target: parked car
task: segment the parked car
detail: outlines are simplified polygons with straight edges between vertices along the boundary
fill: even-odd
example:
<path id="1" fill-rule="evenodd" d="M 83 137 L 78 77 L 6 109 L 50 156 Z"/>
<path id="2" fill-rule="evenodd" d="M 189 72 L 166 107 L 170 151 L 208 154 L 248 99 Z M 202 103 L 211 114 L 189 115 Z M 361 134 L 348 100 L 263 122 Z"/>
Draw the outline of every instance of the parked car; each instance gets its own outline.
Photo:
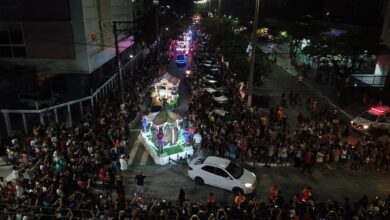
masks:
<path id="1" fill-rule="evenodd" d="M 212 88 L 206 88 L 206 90 L 213 98 L 213 100 L 220 104 L 222 104 L 227 103 L 229 99 L 224 95 L 217 90 L 216 90 Z"/>
<path id="2" fill-rule="evenodd" d="M 190 178 L 194 180 L 196 184 L 201 185 L 205 184 L 213 186 L 232 191 L 237 194 L 239 193 L 246 194 L 251 193 L 255 190 L 256 184 L 256 176 L 254 173 L 247 170 L 243 168 L 238 164 L 228 159 L 212 156 L 205 157 L 197 157 L 192 160 L 189 164 L 188 169 L 188 174 Z"/>
<path id="3" fill-rule="evenodd" d="M 376 107 L 373 107 L 359 116 L 355 118 L 351 121 L 351 126 L 353 129 L 363 133 L 373 131 L 377 131 L 389 133 L 390 131 L 390 110 L 389 106 L 380 106 Z"/>
<path id="4" fill-rule="evenodd" d="M 205 85 L 205 87 L 211 87 L 217 90 L 222 93 L 228 93 L 229 91 L 229 89 L 224 85 L 222 83 L 212 79 L 204 78 L 203 77 L 203 81 Z"/>

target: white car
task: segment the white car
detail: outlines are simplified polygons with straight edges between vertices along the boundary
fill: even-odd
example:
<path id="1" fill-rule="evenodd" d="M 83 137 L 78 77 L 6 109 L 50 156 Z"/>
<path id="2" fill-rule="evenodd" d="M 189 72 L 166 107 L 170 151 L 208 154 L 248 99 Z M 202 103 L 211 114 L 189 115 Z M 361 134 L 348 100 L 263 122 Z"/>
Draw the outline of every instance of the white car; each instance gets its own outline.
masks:
<path id="1" fill-rule="evenodd" d="M 390 107 L 388 106 L 376 106 L 378 107 L 373 107 L 359 116 L 355 118 L 351 121 L 351 127 L 355 130 L 365 133 L 366 132 L 378 130 L 376 131 L 383 131 L 390 132 Z"/>
<path id="2" fill-rule="evenodd" d="M 216 109 L 212 111 L 208 114 L 210 115 L 214 114 L 222 116 L 224 116 L 228 114 L 228 112 L 222 109 Z"/>
<path id="3" fill-rule="evenodd" d="M 219 91 L 219 92 L 226 93 L 228 92 L 228 88 L 221 83 L 215 80 L 206 78 L 203 78 L 204 82 L 206 85 L 207 86 L 211 87 Z"/>
<path id="4" fill-rule="evenodd" d="M 205 90 L 209 93 L 210 93 L 214 100 L 215 101 L 218 103 L 222 104 L 226 103 L 229 99 L 225 96 L 219 92 L 219 91 L 212 88 L 206 88 Z"/>
<path id="5" fill-rule="evenodd" d="M 198 157 L 194 158 L 189 164 L 188 169 L 188 174 L 190 178 L 194 180 L 196 184 L 200 185 L 205 184 L 233 191 L 236 194 L 240 193 L 245 194 L 251 193 L 255 190 L 256 184 L 256 175 L 253 173 L 243 168 L 236 163 L 227 159 L 213 156 L 206 157 L 208 158 Z"/>

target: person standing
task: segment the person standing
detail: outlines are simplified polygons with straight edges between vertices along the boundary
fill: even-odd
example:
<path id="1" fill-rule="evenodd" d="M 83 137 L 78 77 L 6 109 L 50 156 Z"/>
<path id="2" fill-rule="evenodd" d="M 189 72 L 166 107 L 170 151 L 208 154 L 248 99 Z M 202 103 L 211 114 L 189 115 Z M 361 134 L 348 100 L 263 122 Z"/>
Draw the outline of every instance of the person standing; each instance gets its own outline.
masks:
<path id="1" fill-rule="evenodd" d="M 158 148 L 160 152 L 163 152 L 164 144 L 163 140 L 164 136 L 164 135 L 161 129 L 160 129 L 157 135 Z"/>
<path id="2" fill-rule="evenodd" d="M 279 191 L 278 187 L 274 185 L 274 186 L 271 187 L 269 195 L 269 203 L 274 203 L 275 198 L 278 196 L 278 191 Z"/>
<path id="3" fill-rule="evenodd" d="M 184 203 L 186 198 L 185 197 L 185 193 L 183 189 L 181 188 L 176 197 L 176 201 L 178 206 L 181 207 L 183 206 L 183 202 Z"/>
<path id="4" fill-rule="evenodd" d="M 303 162 L 302 174 L 304 174 L 307 169 L 310 175 L 312 172 L 311 170 L 313 162 L 313 155 L 311 151 L 309 150 L 311 149 L 307 150 L 304 157 Z"/>
<path id="5" fill-rule="evenodd" d="M 291 106 L 294 106 L 294 92 L 291 90 L 288 95 L 289 103 Z"/>
<path id="6" fill-rule="evenodd" d="M 124 154 L 123 153 L 120 157 L 119 161 L 120 165 L 120 168 L 122 176 L 125 176 L 126 174 L 126 172 L 128 168 L 128 164 Z"/>
<path id="7" fill-rule="evenodd" d="M 144 192 L 144 179 L 147 177 L 142 174 L 142 171 L 140 171 L 139 174 L 138 174 L 135 176 L 136 188 L 137 193 L 143 194 Z"/>
<path id="8" fill-rule="evenodd" d="M 211 192 L 210 191 L 209 196 L 207 200 L 207 206 L 209 210 L 215 211 L 217 207 L 217 199 L 215 195 Z"/>
<path id="9" fill-rule="evenodd" d="M 202 142 L 202 137 L 200 133 L 199 132 L 198 130 L 194 135 L 193 138 L 195 150 L 194 154 L 195 153 L 196 155 L 199 150 L 200 150 Z"/>

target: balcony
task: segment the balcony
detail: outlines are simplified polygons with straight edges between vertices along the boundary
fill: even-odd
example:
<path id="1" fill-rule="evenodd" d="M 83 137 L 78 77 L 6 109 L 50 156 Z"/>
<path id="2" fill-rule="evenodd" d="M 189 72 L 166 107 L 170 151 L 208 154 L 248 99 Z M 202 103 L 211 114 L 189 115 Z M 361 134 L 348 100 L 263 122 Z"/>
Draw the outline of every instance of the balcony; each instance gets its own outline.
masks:
<path id="1" fill-rule="evenodd" d="M 346 86 L 349 87 L 371 87 L 384 88 L 386 85 L 387 76 L 385 75 L 362 74 L 354 74 L 350 76 L 349 76 L 346 81 Z"/>

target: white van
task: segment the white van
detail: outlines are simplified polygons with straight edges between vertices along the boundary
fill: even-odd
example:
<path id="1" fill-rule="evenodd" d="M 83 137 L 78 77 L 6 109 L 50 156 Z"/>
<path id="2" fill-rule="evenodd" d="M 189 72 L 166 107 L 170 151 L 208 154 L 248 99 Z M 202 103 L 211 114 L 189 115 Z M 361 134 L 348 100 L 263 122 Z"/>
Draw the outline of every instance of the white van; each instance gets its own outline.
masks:
<path id="1" fill-rule="evenodd" d="M 379 106 L 377 107 L 373 107 L 359 116 L 355 118 L 351 121 L 351 127 L 356 130 L 362 132 L 367 132 L 371 130 L 376 130 L 378 129 L 383 130 L 389 132 L 390 130 L 390 110 L 389 106 Z"/>

